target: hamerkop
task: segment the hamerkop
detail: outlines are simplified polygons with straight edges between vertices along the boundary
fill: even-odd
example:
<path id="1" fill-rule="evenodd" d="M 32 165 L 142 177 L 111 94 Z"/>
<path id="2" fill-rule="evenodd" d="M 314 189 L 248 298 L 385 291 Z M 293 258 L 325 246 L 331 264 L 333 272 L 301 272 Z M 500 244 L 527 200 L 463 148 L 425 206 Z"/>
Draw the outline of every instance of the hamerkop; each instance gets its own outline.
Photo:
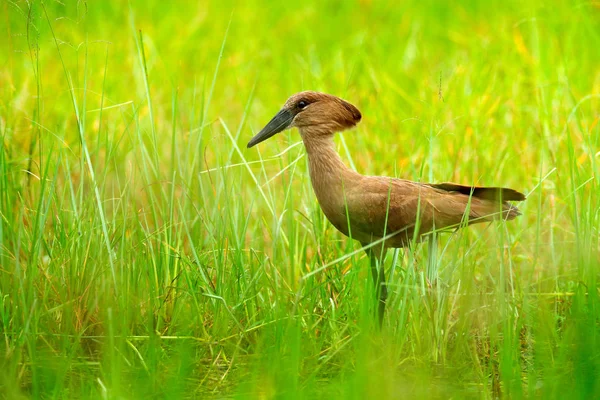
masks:
<path id="1" fill-rule="evenodd" d="M 422 239 L 424 235 L 447 228 L 456 228 L 470 224 L 501 219 L 510 220 L 520 215 L 519 210 L 507 201 L 522 201 L 526 197 L 521 193 L 509 188 L 467 186 L 451 183 L 432 184 L 415 182 L 396 178 L 362 175 L 348 168 L 337 153 L 333 139 L 334 133 L 354 127 L 361 119 L 361 112 L 353 105 L 332 95 L 311 91 L 304 91 L 290 97 L 271 121 L 247 144 L 248 149 L 284 130 L 294 127 L 298 128 L 308 155 L 309 171 L 313 188 L 321 208 L 329 221 L 342 233 L 358 241 L 365 247 L 371 263 L 371 269 L 378 300 L 378 321 L 382 323 L 387 295 L 383 259 L 386 248 L 401 248 Z"/>

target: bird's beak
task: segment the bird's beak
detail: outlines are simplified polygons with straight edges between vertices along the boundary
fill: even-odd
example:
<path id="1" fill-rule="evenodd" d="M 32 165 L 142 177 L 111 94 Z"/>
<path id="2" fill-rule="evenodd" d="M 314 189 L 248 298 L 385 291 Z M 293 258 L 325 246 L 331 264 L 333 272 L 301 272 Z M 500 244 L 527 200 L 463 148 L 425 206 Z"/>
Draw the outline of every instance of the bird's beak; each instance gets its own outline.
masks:
<path id="1" fill-rule="evenodd" d="M 293 121 L 294 115 L 291 111 L 284 108 L 277 113 L 265 127 L 248 142 L 247 147 L 250 148 L 263 141 L 288 128 L 289 128 Z"/>

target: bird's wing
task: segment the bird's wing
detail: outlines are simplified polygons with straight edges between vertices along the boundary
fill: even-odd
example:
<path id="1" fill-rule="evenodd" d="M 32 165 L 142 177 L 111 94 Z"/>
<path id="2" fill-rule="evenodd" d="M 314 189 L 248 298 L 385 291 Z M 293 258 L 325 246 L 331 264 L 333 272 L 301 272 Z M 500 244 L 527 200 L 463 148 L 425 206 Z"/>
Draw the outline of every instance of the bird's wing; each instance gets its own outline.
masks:
<path id="1" fill-rule="evenodd" d="M 498 201 L 521 201 L 525 200 L 525 195 L 513 189 L 508 188 L 496 187 L 467 186 L 454 183 L 440 183 L 438 184 L 427 184 L 425 185 L 448 192 L 456 192 L 482 199 Z"/>
<path id="2" fill-rule="evenodd" d="M 418 226 L 418 232 L 422 233 L 457 226 L 464 221 L 467 210 L 469 223 L 488 221 L 500 217 L 511 219 L 519 215 L 517 209 L 508 203 L 490 199 L 486 196 L 497 188 L 492 188 L 488 191 L 479 189 L 477 193 L 485 193 L 486 197 L 477 197 L 473 194 L 464 194 L 465 186 L 451 184 L 433 185 L 419 183 L 405 180 L 382 177 L 367 177 L 347 193 L 347 207 L 349 221 L 353 228 L 378 237 L 405 230 L 411 232 Z"/>

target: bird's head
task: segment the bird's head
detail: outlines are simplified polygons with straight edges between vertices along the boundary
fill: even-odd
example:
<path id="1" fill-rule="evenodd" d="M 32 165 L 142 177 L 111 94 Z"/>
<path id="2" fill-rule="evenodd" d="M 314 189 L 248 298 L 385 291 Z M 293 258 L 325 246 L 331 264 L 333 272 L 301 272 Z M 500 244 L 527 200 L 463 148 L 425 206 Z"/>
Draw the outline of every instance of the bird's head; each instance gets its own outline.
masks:
<path id="1" fill-rule="evenodd" d="M 304 91 L 291 96 L 280 110 L 262 130 L 249 141 L 247 147 L 249 148 L 263 141 L 284 130 L 294 127 L 298 127 L 302 135 L 315 136 L 325 136 L 354 127 L 361 119 L 361 113 L 355 106 L 335 96 L 312 91 Z"/>

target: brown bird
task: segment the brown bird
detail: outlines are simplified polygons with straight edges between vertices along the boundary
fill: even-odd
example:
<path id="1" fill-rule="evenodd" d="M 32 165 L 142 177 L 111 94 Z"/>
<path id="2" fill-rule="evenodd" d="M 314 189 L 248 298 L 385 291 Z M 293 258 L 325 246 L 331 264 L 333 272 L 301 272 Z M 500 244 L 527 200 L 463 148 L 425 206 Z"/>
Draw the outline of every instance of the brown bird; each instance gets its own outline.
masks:
<path id="1" fill-rule="evenodd" d="M 507 201 L 522 201 L 526 197 L 521 193 L 509 188 L 467 186 L 451 183 L 429 184 L 395 178 L 375 176 L 364 176 L 348 168 L 337 153 L 333 139 L 335 133 L 354 127 L 362 118 L 360 111 L 353 105 L 335 96 L 312 91 L 304 91 L 291 96 L 271 121 L 247 143 L 248 149 L 284 130 L 294 127 L 298 128 L 308 155 L 309 171 L 313 188 L 322 210 L 328 219 L 340 232 L 358 241 L 365 247 L 371 263 L 371 270 L 379 301 L 378 312 L 379 323 L 382 324 L 387 296 L 383 258 L 386 248 L 402 248 L 432 232 L 498 219 L 511 220 L 520 215 L 519 210 Z"/>

